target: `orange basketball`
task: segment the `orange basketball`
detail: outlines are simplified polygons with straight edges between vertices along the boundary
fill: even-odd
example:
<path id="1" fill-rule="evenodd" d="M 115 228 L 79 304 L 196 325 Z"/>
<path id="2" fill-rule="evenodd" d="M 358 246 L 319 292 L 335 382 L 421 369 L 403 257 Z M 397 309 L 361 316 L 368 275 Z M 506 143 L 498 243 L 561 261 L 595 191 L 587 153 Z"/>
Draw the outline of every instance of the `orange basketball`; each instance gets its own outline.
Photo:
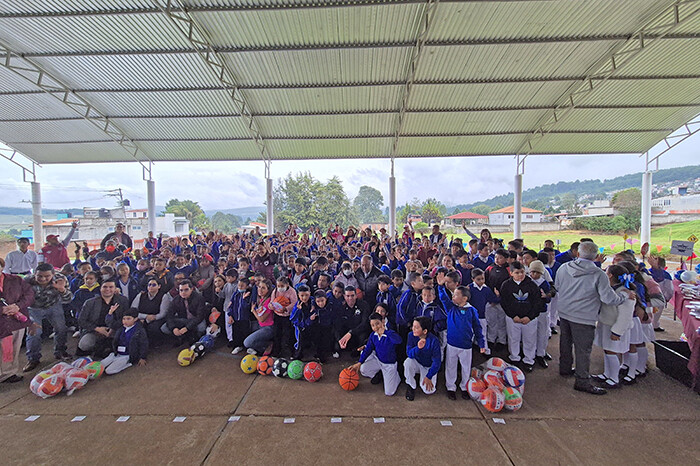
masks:
<path id="1" fill-rule="evenodd" d="M 346 368 L 341 371 L 339 378 L 339 384 L 343 390 L 350 391 L 356 389 L 359 383 L 359 376 L 357 372 L 349 368 Z"/>

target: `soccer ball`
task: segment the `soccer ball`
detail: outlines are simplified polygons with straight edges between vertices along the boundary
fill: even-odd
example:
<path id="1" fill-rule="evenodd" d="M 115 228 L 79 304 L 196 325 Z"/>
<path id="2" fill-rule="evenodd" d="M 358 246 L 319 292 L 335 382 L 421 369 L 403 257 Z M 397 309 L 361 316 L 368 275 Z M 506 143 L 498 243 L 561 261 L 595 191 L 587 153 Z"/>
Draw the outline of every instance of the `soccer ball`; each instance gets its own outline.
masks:
<path id="1" fill-rule="evenodd" d="M 479 367 L 474 367 L 471 369 L 471 373 L 470 377 L 478 380 L 483 378 L 484 372 L 483 368 Z"/>
<path id="2" fill-rule="evenodd" d="M 489 386 L 493 386 L 500 390 L 504 388 L 502 373 L 498 371 L 494 370 L 488 370 L 484 375 L 483 379 L 485 383 Z"/>
<path id="3" fill-rule="evenodd" d="M 262 356 L 259 360 L 257 366 L 257 370 L 260 375 L 270 375 L 272 372 L 274 363 L 274 359 L 269 356 Z"/>
<path id="4" fill-rule="evenodd" d="M 278 358 L 274 363 L 272 373 L 276 377 L 282 378 L 287 376 L 289 364 L 288 360 L 282 358 Z"/>
<path id="5" fill-rule="evenodd" d="M 323 376 L 322 367 L 321 363 L 314 362 L 310 362 L 305 365 L 304 371 L 304 378 L 309 382 L 315 382 L 319 380 Z"/>
<path id="6" fill-rule="evenodd" d="M 294 360 L 289 363 L 287 370 L 287 374 L 290 379 L 297 380 L 303 378 L 304 364 L 301 360 Z"/>
<path id="7" fill-rule="evenodd" d="M 100 361 L 94 361 L 86 366 L 85 365 L 85 369 L 88 373 L 91 379 L 98 379 L 102 375 L 104 371 L 104 367 Z"/>
<path id="8" fill-rule="evenodd" d="M 207 349 L 204 343 L 198 342 L 191 346 L 191 350 L 192 349 L 195 356 L 195 359 L 200 357 L 204 355 L 205 354 Z"/>
<path id="9" fill-rule="evenodd" d="M 53 366 L 51 367 L 50 372 L 56 374 L 62 374 L 73 368 L 74 367 L 65 362 L 58 362 Z"/>
<path id="10" fill-rule="evenodd" d="M 46 370 L 38 373 L 33 378 L 30 383 L 30 391 L 36 395 L 38 395 L 38 390 L 41 383 L 46 379 L 54 375 L 50 370 Z"/>
<path id="11" fill-rule="evenodd" d="M 63 387 L 63 379 L 57 374 L 53 374 L 53 375 L 43 380 L 40 384 L 37 390 L 36 395 L 44 399 L 57 395 L 61 391 Z"/>
<path id="12" fill-rule="evenodd" d="M 73 368 L 66 373 L 65 378 L 64 384 L 64 388 L 69 396 L 76 390 L 83 388 L 87 383 L 89 379 L 89 374 L 87 370 L 78 368 Z"/>
<path id="13" fill-rule="evenodd" d="M 509 411 L 517 411 L 522 407 L 523 401 L 521 393 L 515 388 L 511 387 L 506 387 L 503 392 L 504 400 L 504 408 Z"/>
<path id="14" fill-rule="evenodd" d="M 517 388 L 525 383 L 525 376 L 522 371 L 518 368 L 513 366 L 508 366 L 503 372 L 503 377 L 505 385 L 509 387 Z"/>
<path id="15" fill-rule="evenodd" d="M 71 365 L 76 368 L 83 368 L 89 364 L 94 361 L 89 357 L 81 357 L 77 359 L 71 364 Z"/>
<path id="16" fill-rule="evenodd" d="M 258 356 L 249 354 L 244 357 L 241 361 L 240 366 L 242 371 L 247 374 L 252 374 L 256 372 L 258 364 Z"/>
<path id="17" fill-rule="evenodd" d="M 507 366 L 506 362 L 502 359 L 497 357 L 492 357 L 486 362 L 486 366 L 488 370 L 503 371 Z"/>
<path id="18" fill-rule="evenodd" d="M 178 364 L 183 367 L 188 366 L 195 360 L 195 355 L 194 351 L 190 348 L 186 348 L 181 350 L 177 358 Z"/>
<path id="19" fill-rule="evenodd" d="M 493 387 L 488 387 L 482 394 L 480 401 L 483 406 L 490 412 L 498 412 L 502 410 L 504 406 L 505 402 L 503 393 L 499 390 Z"/>
<path id="20" fill-rule="evenodd" d="M 200 338 L 200 339 L 198 343 L 200 343 L 204 345 L 206 351 L 210 351 L 214 348 L 215 340 L 213 336 L 211 335 L 205 335 Z"/>
<path id="21" fill-rule="evenodd" d="M 480 400 L 483 392 L 488 388 L 486 384 L 483 380 L 472 377 L 468 380 L 467 389 L 470 396 L 473 400 Z"/>

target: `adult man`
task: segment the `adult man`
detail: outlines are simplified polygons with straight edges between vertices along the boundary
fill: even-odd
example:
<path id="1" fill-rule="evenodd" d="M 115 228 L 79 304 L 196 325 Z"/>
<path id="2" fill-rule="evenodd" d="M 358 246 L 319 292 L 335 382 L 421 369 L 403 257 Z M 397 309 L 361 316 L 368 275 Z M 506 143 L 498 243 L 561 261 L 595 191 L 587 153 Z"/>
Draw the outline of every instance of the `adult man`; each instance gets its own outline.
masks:
<path id="1" fill-rule="evenodd" d="M 560 375 L 567 376 L 575 374 L 576 378 L 574 389 L 597 395 L 605 394 L 606 390 L 592 384 L 589 376 L 590 356 L 597 319 L 602 303 L 616 306 L 622 304 L 625 298 L 616 294 L 610 285 L 606 273 L 593 262 L 598 253 L 598 246 L 592 242 L 582 242 L 577 247 L 579 257 L 562 265 L 556 275 L 555 287 L 558 291 L 558 306 L 560 322 Z M 573 367 L 572 345 L 575 349 L 576 357 L 575 371 Z M 631 293 L 628 299 L 635 299 Z"/>
<path id="2" fill-rule="evenodd" d="M 338 326 L 339 346 L 343 349 L 348 348 L 351 350 L 355 350 L 365 343 L 371 331 L 369 322 L 370 308 L 366 302 L 362 300 L 358 300 L 355 288 L 351 286 L 347 286 L 344 291 L 344 302 L 337 320 Z"/>
<path id="3" fill-rule="evenodd" d="M 111 340 L 115 333 L 122 325 L 122 316 L 129 308 L 129 300 L 117 293 L 117 288 L 114 281 L 105 281 L 100 288 L 100 295 L 86 301 L 81 310 L 78 319 L 81 330 L 81 337 L 78 343 L 78 348 L 83 355 L 94 351 L 98 356 L 101 351 L 111 348 Z"/>
<path id="4" fill-rule="evenodd" d="M 68 255 L 67 247 L 76 230 L 78 225 L 78 221 L 73 221 L 71 225 L 71 230 L 63 241 L 59 241 L 57 235 L 48 235 L 46 238 L 46 243 L 39 253 L 39 261 L 47 263 L 57 269 L 61 269 L 66 264 L 70 262 Z"/>
<path id="5" fill-rule="evenodd" d="M 23 237 L 16 240 L 18 249 L 7 254 L 5 261 L 4 272 L 17 275 L 28 275 L 33 272 L 38 264 L 38 255 L 33 251 L 28 249 L 30 242 L 28 238 Z"/>
<path id="6" fill-rule="evenodd" d="M 71 302 L 72 294 L 68 288 L 65 277 L 61 274 L 54 275 L 54 269 L 52 265 L 47 263 L 42 263 L 37 266 L 35 274 L 25 278 L 34 291 L 34 303 L 28 308 L 31 321 L 37 324 L 30 327 L 28 331 L 27 342 L 27 354 L 28 362 L 22 371 L 27 372 L 33 371 L 40 364 L 41 354 L 41 337 L 42 331 L 41 324 L 43 319 L 49 320 L 54 330 L 54 354 L 57 359 L 67 359 L 71 357 L 66 350 L 67 329 L 64 314 L 63 305 Z"/>
<path id="7" fill-rule="evenodd" d="M 0 340 L 8 339 L 2 347 L 9 346 L 9 354 L 4 351 L 0 363 L 0 382 L 7 383 L 15 383 L 20 381 L 24 378 L 19 373 L 19 356 L 22 340 L 26 329 L 31 323 L 29 316 L 28 306 L 32 304 L 34 300 L 33 291 L 29 283 L 18 276 L 0 272 Z M 0 266 L 5 267 L 4 262 L 0 257 Z"/>
<path id="8" fill-rule="evenodd" d="M 370 309 L 374 308 L 376 301 L 376 297 L 378 290 L 378 280 L 379 276 L 384 275 L 381 270 L 374 266 L 370 255 L 366 254 L 361 258 L 360 267 L 355 273 L 355 277 L 358 283 L 360 289 L 363 293 L 363 298 L 369 306 Z"/>
<path id="9" fill-rule="evenodd" d="M 184 340 L 190 342 L 195 342 L 206 331 L 206 318 L 208 314 L 207 310 L 206 303 L 201 293 L 196 290 L 194 284 L 189 279 L 185 279 L 180 282 L 178 296 L 175 296 L 169 306 L 166 318 L 166 323 L 161 327 L 161 331 L 166 334 L 171 334 L 178 338 L 180 343 Z"/>
<path id="10" fill-rule="evenodd" d="M 126 248 L 132 248 L 133 244 L 131 239 L 125 231 L 125 225 L 120 222 L 115 225 L 115 231 L 107 234 L 103 239 L 100 244 L 100 248 L 104 250 L 106 248 L 106 244 L 110 239 L 114 239 L 117 241 L 117 245 L 121 244 Z"/>
<path id="11" fill-rule="evenodd" d="M 446 237 L 440 230 L 440 226 L 438 224 L 434 224 L 432 228 L 432 232 L 429 238 L 431 244 L 437 245 L 441 245 L 445 243 Z"/>

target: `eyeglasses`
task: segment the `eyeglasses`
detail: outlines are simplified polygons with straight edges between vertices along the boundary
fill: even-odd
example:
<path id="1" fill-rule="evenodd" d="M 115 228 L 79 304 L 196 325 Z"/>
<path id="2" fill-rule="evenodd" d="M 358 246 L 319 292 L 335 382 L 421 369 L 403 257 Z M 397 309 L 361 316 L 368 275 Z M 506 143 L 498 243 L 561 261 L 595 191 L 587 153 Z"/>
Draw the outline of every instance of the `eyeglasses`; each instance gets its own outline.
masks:
<path id="1" fill-rule="evenodd" d="M 148 283 L 149 284 L 146 286 L 150 287 L 154 287 L 159 285 L 156 283 Z"/>

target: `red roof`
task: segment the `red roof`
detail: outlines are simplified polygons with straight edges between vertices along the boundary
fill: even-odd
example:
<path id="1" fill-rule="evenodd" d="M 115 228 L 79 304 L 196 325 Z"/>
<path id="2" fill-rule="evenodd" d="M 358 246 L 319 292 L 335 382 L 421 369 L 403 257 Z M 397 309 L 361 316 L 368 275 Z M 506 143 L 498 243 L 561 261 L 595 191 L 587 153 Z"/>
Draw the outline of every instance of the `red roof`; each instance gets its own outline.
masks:
<path id="1" fill-rule="evenodd" d="M 445 218 L 457 220 L 468 219 L 487 219 L 488 217 L 486 216 L 471 212 L 463 212 L 456 214 L 447 217 Z"/>
<path id="2" fill-rule="evenodd" d="M 514 206 L 508 206 L 510 207 L 506 207 L 491 212 L 489 213 L 514 213 Z M 542 213 L 542 211 L 531 209 L 526 207 L 522 207 L 522 213 Z"/>

